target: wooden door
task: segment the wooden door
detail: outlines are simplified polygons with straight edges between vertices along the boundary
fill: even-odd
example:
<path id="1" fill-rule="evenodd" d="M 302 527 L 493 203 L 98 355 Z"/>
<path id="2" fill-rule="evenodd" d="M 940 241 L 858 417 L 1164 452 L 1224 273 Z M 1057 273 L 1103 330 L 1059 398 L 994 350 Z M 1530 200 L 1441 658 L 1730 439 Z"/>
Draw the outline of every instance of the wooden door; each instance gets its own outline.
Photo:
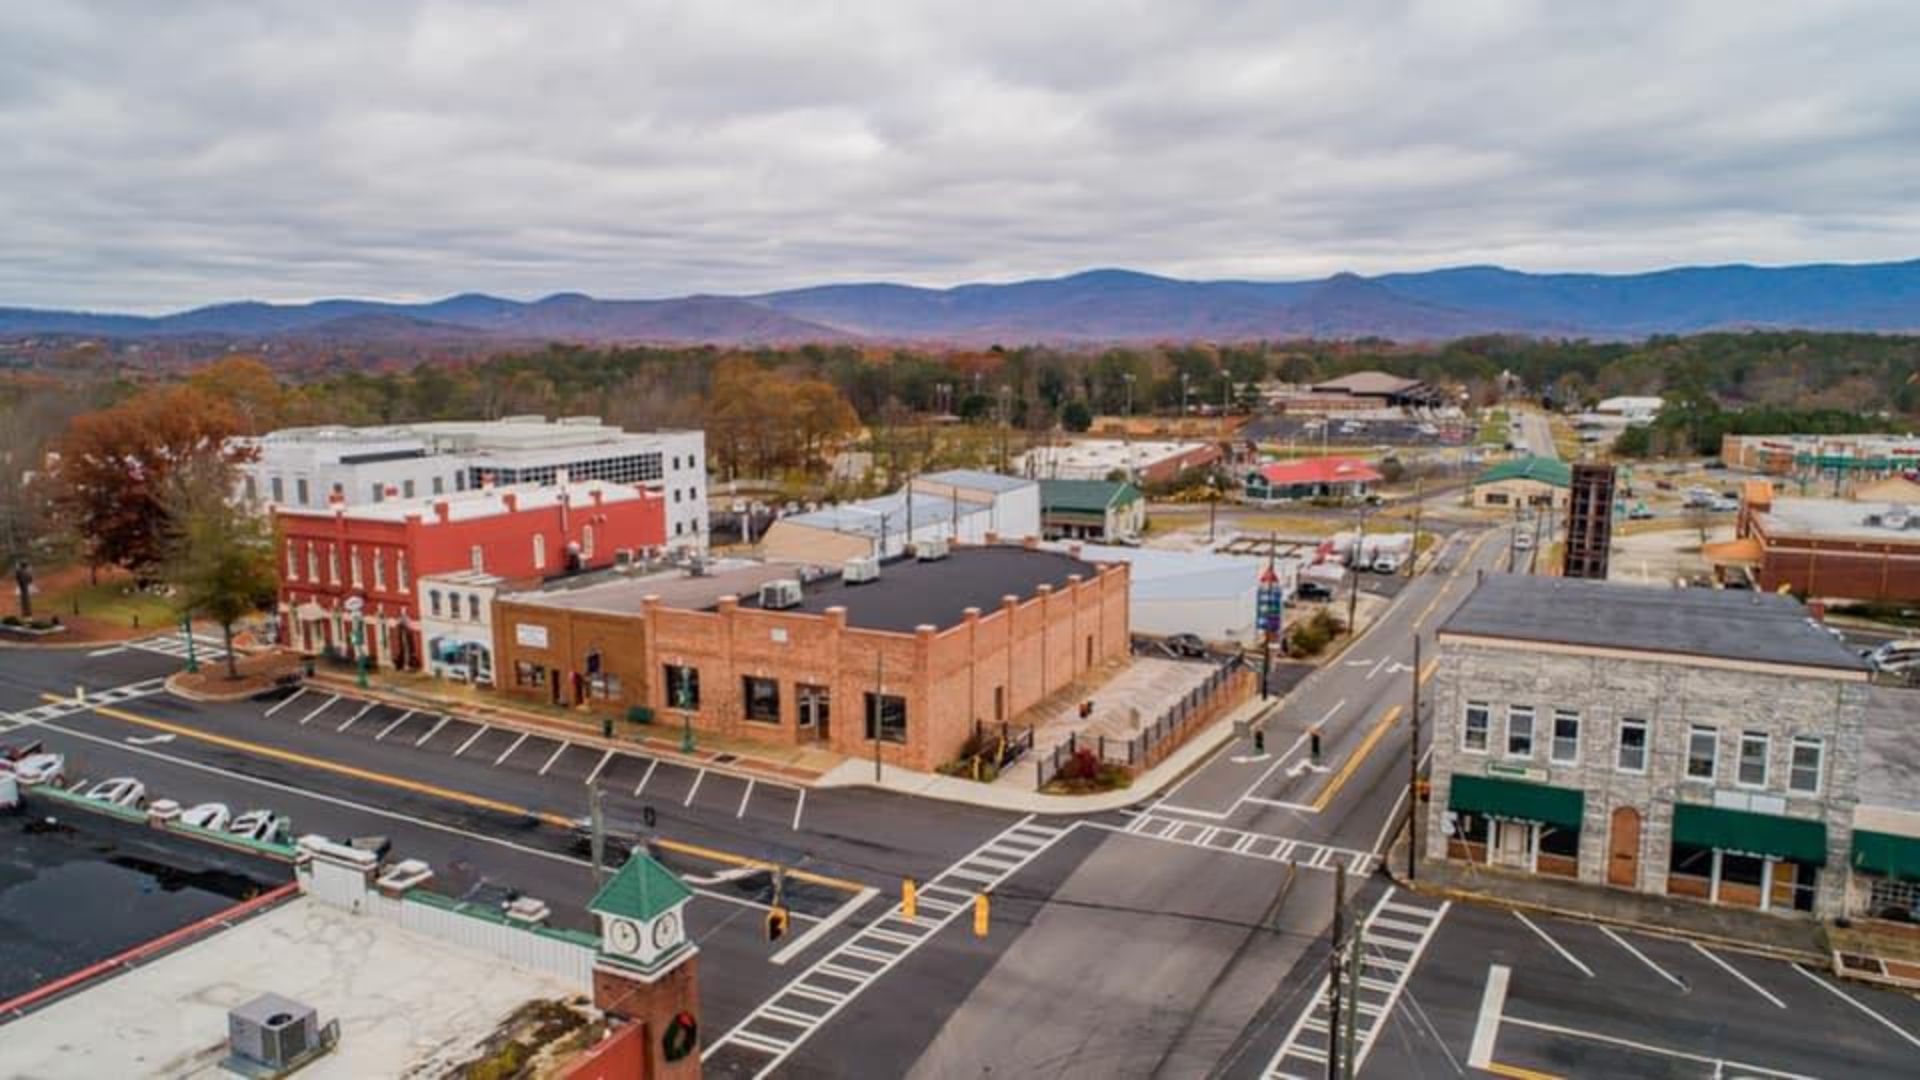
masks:
<path id="1" fill-rule="evenodd" d="M 1617 809 L 1612 813 L 1609 851 L 1608 884 L 1632 888 L 1637 886 L 1641 828 L 1641 818 L 1636 808 L 1624 806 Z"/>

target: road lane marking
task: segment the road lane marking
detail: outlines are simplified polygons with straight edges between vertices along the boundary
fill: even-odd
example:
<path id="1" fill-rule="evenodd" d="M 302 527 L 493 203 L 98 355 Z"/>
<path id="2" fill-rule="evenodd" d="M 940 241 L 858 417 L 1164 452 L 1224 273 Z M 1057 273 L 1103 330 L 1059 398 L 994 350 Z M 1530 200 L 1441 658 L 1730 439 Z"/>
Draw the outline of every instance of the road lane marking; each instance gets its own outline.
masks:
<path id="1" fill-rule="evenodd" d="M 493 766 L 497 767 L 505 761 L 529 737 L 529 733 L 523 732 L 493 761 Z"/>
<path id="2" fill-rule="evenodd" d="M 847 900 L 828 916 L 770 957 L 768 962 L 775 965 L 784 965 L 849 918 L 879 893 L 878 889 L 868 887 Z"/>
<path id="3" fill-rule="evenodd" d="M 1503 1024 L 1621 1047 L 1649 1055 L 1692 1062 L 1712 1068 L 1714 1077 L 1725 1076 L 1730 1068 L 1736 1075 L 1773 1077 L 1777 1080 L 1816 1080 L 1811 1077 L 1747 1063 L 1713 1057 L 1565 1026 L 1529 1020 L 1509 1015 L 1502 1019 Z"/>
<path id="4" fill-rule="evenodd" d="M 1595 927 L 1602 933 L 1642 962 L 1646 966 L 1684 992 L 1688 992 L 1689 988 L 1684 981 L 1663 969 L 1622 937 L 1608 927 Z"/>
<path id="5" fill-rule="evenodd" d="M 1695 942 L 1688 942 L 1695 950 L 1734 977 L 1777 1007 L 1783 1009 L 1788 1008 L 1783 1001 L 1717 955 Z"/>
<path id="6" fill-rule="evenodd" d="M 660 763 L 659 758 L 649 759 L 649 764 L 642 778 L 633 791 L 633 796 L 637 798 L 650 780 Z"/>
<path id="7" fill-rule="evenodd" d="M 701 769 L 696 776 L 696 778 L 683 802 L 683 807 L 690 805 L 707 773 L 707 770 Z"/>
<path id="8" fill-rule="evenodd" d="M 603 757 L 599 760 L 584 781 L 585 786 L 592 786 L 615 752 L 610 748 L 603 753 Z"/>
<path id="9" fill-rule="evenodd" d="M 1379 674 L 1391 661 L 1391 655 L 1383 655 L 1374 665 L 1365 677 L 1365 681 L 1370 681 Z"/>
<path id="10" fill-rule="evenodd" d="M 343 732 L 359 719 L 376 707 L 376 702 L 368 702 L 359 711 L 355 713 L 342 723 L 336 730 L 338 732 Z"/>
<path id="11" fill-rule="evenodd" d="M 1882 1015 L 1826 981 L 1795 964 L 1794 969 L 1810 980 L 1859 1010 L 1916 1047 L 1920 1047 L 1920 1040 Z"/>
<path id="12" fill-rule="evenodd" d="M 1403 706 L 1396 704 L 1386 711 L 1382 718 L 1368 734 L 1359 748 L 1346 760 L 1341 769 L 1315 799 L 1312 805 L 1316 813 L 1324 811 L 1326 807 L 1344 786 L 1398 718 Z"/>
<path id="13" fill-rule="evenodd" d="M 147 717 L 104 705 L 95 705 L 90 711 L 109 718 L 262 757 L 483 809 L 536 820 L 570 832 L 577 824 L 574 818 L 364 768 Z M 343 805 L 360 807 L 352 802 L 224 770 L 203 763 L 138 748 L 125 747 L 116 741 L 64 728 L 56 728 L 68 734 L 208 771 L 237 777 Z M 711 861 L 771 871 L 777 868 L 773 862 L 658 836 L 651 841 L 658 847 Z M 785 874 L 792 878 L 854 893 L 867 886 L 847 879 L 786 867 Z M 519 845 L 419 819 L 423 825 L 513 846 Z M 584 865 L 585 861 L 525 847 L 529 851 Z M 375 809 L 391 818 L 413 820 L 394 812 Z M 67 700 L 51 694 L 42 694 L 44 700 L 56 702 Z"/>
<path id="14" fill-rule="evenodd" d="M 806 789 L 801 787 L 793 817 L 791 829 L 798 831 L 800 827 L 801 814 L 804 807 L 804 802 L 806 795 Z"/>
<path id="15" fill-rule="evenodd" d="M 1489 1062 L 1480 1067 L 1486 1071 L 1495 1075 L 1511 1078 L 1511 1080 L 1565 1080 L 1560 1074 L 1554 1074 L 1496 1062 Z"/>
<path id="16" fill-rule="evenodd" d="M 308 692 L 303 686 L 287 697 L 267 709 L 263 716 L 270 717 Z"/>
<path id="17" fill-rule="evenodd" d="M 416 714 L 416 710 L 407 710 L 393 721 L 376 736 L 375 742 L 383 741 L 385 737 L 411 717 Z"/>
<path id="18" fill-rule="evenodd" d="M 304 726 L 313 719 L 332 705 L 340 700 L 339 695 L 333 695 L 298 722 L 300 726 Z"/>
<path id="19" fill-rule="evenodd" d="M 1589 978 L 1595 977 L 1594 972 L 1542 929 L 1519 911 L 1512 911 L 1513 916 L 1544 941 L 1565 960 Z"/>
<path id="20" fill-rule="evenodd" d="M 736 819 L 742 818 L 754 788 L 755 782 L 754 778 L 749 778 L 738 809 L 736 813 Z"/>
<path id="21" fill-rule="evenodd" d="M 1419 676 L 1419 682 L 1423 684 L 1427 682 L 1437 670 L 1440 661 L 1437 657 L 1430 660 L 1425 666 Z"/>
<path id="22" fill-rule="evenodd" d="M 422 746 L 443 728 L 451 719 L 451 715 L 442 715 L 430 730 L 420 737 L 415 743 L 416 747 Z"/>
<path id="23" fill-rule="evenodd" d="M 490 725 L 482 724 L 466 741 L 461 744 L 451 756 L 457 758 L 486 732 L 490 729 Z"/>
<path id="24" fill-rule="evenodd" d="M 544 776 L 567 748 L 570 744 L 565 742 L 561 742 L 553 753 L 541 767 L 538 771 L 537 775 Z"/>

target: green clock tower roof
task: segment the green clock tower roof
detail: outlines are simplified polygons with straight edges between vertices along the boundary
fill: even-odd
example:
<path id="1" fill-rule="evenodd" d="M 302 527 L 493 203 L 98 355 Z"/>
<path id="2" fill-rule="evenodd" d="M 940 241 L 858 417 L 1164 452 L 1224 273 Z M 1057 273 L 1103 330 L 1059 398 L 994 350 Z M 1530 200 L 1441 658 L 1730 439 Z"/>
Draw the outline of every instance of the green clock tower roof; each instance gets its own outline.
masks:
<path id="1" fill-rule="evenodd" d="M 693 893 L 678 877 L 644 852 L 636 852 L 599 890 L 587 906 L 593 912 L 643 921 L 650 920 L 690 899 Z"/>

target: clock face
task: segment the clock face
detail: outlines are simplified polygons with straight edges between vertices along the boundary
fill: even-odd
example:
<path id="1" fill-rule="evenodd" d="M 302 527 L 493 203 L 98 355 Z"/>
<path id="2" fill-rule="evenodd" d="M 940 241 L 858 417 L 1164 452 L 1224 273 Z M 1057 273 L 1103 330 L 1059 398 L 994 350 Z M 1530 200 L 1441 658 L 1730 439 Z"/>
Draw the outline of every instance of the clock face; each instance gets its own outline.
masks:
<path id="1" fill-rule="evenodd" d="M 641 941 L 640 930 L 631 920 L 617 919 L 610 922 L 608 932 L 609 943 L 613 952 L 624 954 L 632 954 L 638 951 Z"/>
<path id="2" fill-rule="evenodd" d="M 678 913 L 669 912 L 657 917 L 651 928 L 651 944 L 656 951 L 663 951 L 672 947 L 680 941 L 682 930 Z"/>

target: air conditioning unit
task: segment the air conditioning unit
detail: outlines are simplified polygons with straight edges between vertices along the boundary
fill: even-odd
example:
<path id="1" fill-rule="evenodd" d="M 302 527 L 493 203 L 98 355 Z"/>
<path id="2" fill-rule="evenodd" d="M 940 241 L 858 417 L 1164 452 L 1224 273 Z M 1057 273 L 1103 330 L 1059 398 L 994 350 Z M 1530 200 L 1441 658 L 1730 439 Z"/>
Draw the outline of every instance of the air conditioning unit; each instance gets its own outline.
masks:
<path id="1" fill-rule="evenodd" d="M 798 607 L 803 601 L 803 588 L 801 582 L 796 579 L 779 579 L 763 583 L 759 593 L 759 605 L 762 609 L 773 610 L 782 610 Z"/>
<path id="2" fill-rule="evenodd" d="M 847 559 L 843 565 L 842 579 L 845 584 L 853 584 L 869 582 L 879 579 L 880 574 L 880 562 L 874 555 Z"/>
<path id="3" fill-rule="evenodd" d="M 942 538 L 933 538 L 917 543 L 915 547 L 916 558 L 920 561 L 932 561 L 946 558 L 950 552 L 948 539 Z"/>
<path id="4" fill-rule="evenodd" d="M 229 1012 L 229 1054 L 223 1065 L 230 1070 L 249 1076 L 283 1076 L 332 1049 L 340 1037 L 337 1020 L 321 1026 L 314 1008 L 268 992 Z"/>

